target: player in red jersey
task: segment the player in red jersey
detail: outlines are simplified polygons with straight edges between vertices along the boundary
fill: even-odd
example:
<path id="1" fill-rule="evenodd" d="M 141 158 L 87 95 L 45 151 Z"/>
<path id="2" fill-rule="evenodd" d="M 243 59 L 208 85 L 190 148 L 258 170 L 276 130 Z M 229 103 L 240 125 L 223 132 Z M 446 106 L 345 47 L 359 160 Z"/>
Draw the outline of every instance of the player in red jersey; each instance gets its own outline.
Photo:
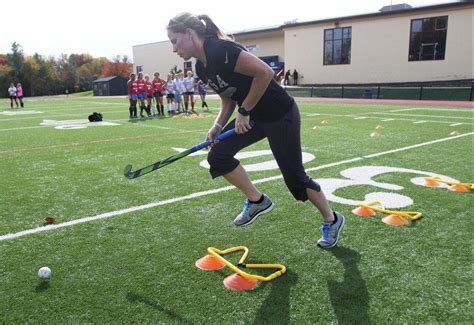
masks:
<path id="1" fill-rule="evenodd" d="M 156 104 L 158 115 L 164 116 L 163 95 L 163 93 L 165 81 L 160 78 L 160 74 L 156 71 L 154 74 L 154 79 L 152 82 Z"/>
<path id="2" fill-rule="evenodd" d="M 146 88 L 146 83 L 144 79 L 143 78 L 143 73 L 139 72 L 141 73 L 138 73 L 138 78 L 137 82 L 138 86 L 138 98 L 140 101 L 140 116 L 144 118 L 143 111 L 144 109 L 147 113 L 149 117 L 150 116 L 150 112 L 146 109 L 145 102 L 145 98 L 147 97 Z"/>
<path id="3" fill-rule="evenodd" d="M 148 116 L 153 116 L 157 115 L 153 112 L 153 108 L 152 101 L 154 92 L 152 83 L 150 82 L 150 78 L 148 74 L 146 74 L 144 78 L 145 78 L 145 86 L 147 95 L 146 100 L 147 100 L 147 104 L 146 108 L 147 110 Z"/>
<path id="4" fill-rule="evenodd" d="M 134 73 L 130 73 L 130 78 L 127 83 L 128 90 L 128 94 L 130 106 L 129 105 L 130 118 L 137 118 L 137 109 L 136 104 L 137 106 L 138 92 L 138 86 L 136 78 L 136 76 Z"/>

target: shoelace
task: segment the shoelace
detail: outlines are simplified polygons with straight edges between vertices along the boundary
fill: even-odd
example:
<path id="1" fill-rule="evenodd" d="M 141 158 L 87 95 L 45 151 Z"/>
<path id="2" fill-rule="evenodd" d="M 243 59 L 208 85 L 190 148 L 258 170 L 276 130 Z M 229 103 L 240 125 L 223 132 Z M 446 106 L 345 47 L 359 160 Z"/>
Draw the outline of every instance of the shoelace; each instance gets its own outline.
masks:
<path id="1" fill-rule="evenodd" d="M 323 240 L 329 240 L 329 234 L 332 228 L 331 225 L 327 224 L 323 224 L 319 229 L 323 234 Z"/>
<path id="2" fill-rule="evenodd" d="M 243 212 L 245 213 L 249 210 L 251 203 L 247 200 L 244 201 L 244 205 L 243 207 L 244 211 Z"/>

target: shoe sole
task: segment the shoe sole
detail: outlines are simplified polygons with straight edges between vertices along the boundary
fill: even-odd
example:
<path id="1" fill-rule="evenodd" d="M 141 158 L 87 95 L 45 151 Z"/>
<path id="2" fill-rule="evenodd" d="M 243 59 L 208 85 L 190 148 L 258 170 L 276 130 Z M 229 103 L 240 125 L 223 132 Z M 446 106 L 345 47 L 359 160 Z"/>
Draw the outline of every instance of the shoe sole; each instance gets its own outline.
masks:
<path id="1" fill-rule="evenodd" d="M 269 212 L 273 210 L 274 206 L 273 201 L 270 206 L 263 210 L 259 212 L 250 220 L 246 223 L 239 225 L 235 225 L 238 227 L 244 227 L 248 226 L 254 222 L 258 217 Z"/>
<path id="2" fill-rule="evenodd" d="M 332 245 L 328 246 L 323 246 L 318 243 L 317 244 L 318 247 L 325 249 L 332 248 L 337 245 L 337 243 L 339 239 L 339 235 L 341 232 L 345 224 L 345 217 L 342 218 L 342 223 L 339 229 L 336 240 Z"/>

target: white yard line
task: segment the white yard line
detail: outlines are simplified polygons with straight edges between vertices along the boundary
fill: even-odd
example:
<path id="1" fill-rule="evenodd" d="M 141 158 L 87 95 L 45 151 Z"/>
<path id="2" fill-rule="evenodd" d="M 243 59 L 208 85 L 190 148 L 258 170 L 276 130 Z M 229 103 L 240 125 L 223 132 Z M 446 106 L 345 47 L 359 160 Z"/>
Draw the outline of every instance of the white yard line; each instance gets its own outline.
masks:
<path id="1" fill-rule="evenodd" d="M 424 111 L 440 111 L 459 112 L 473 112 L 474 114 L 474 110 L 472 109 L 465 109 L 445 108 L 438 108 L 420 107 L 416 107 L 414 108 L 407 108 L 403 109 L 391 110 L 388 112 L 394 112 L 413 111 L 421 110 Z"/>
<path id="2" fill-rule="evenodd" d="M 51 127 L 49 126 L 31 126 L 29 127 L 24 127 L 12 128 L 0 129 L 0 131 L 11 131 L 20 130 L 31 129 L 40 128 Z"/>
<path id="3" fill-rule="evenodd" d="M 462 123 L 452 123 L 454 124 L 450 124 L 450 126 L 458 126 L 464 124 Z"/>
<path id="4" fill-rule="evenodd" d="M 211 190 L 192 193 L 188 195 L 138 206 L 128 208 L 104 213 L 94 216 L 89 216 L 83 217 L 70 221 L 58 224 L 45 226 L 8 234 L 0 235 L 0 241 L 8 240 L 51 230 L 68 227 L 74 225 L 113 217 L 129 213 L 165 205 L 218 193 L 231 190 L 235 188 L 234 186 L 228 186 Z M 443 138 L 395 149 L 372 154 L 366 156 L 353 158 L 306 169 L 307 172 L 311 171 L 320 170 L 332 167 L 354 162 L 368 159 L 385 155 L 412 149 L 452 140 L 467 136 L 474 135 L 474 132 L 470 132 L 462 135 Z M 258 184 L 275 180 L 281 179 L 283 175 L 278 175 L 254 181 L 255 184 Z"/>
<path id="5" fill-rule="evenodd" d="M 401 118 L 389 118 L 387 119 L 382 117 L 370 116 L 362 116 L 350 114 L 317 114 L 312 113 L 304 115 L 307 117 L 313 117 L 317 116 L 321 117 L 325 116 L 342 117 L 352 118 L 355 120 L 359 119 L 362 117 L 366 119 L 382 119 L 381 121 L 385 122 L 386 121 L 410 121 L 415 122 L 420 121 L 419 119 Z M 432 120 L 426 121 L 428 120 L 423 120 L 424 124 L 426 122 L 433 123 L 450 124 L 454 122 L 452 121 L 444 121 Z M 383 114 L 381 113 L 373 112 L 371 113 L 365 113 L 368 114 Z M 471 124 L 470 122 L 464 122 L 466 123 L 461 123 L 458 125 L 465 124 Z M 429 116 L 435 118 L 439 116 Z M 382 113 L 385 114 L 391 114 L 389 113 Z M 412 115 L 410 114 L 405 114 L 408 115 Z"/>
<path id="6" fill-rule="evenodd" d="M 408 111 L 417 110 L 420 108 L 404 108 L 406 109 L 401 109 L 391 110 L 388 112 L 399 112 Z"/>
<path id="7" fill-rule="evenodd" d="M 93 112 L 93 108 L 91 108 L 90 110 L 89 108 L 89 113 L 81 112 L 74 113 L 72 112 L 68 114 L 54 114 L 57 112 L 44 112 L 41 114 L 36 114 L 33 116 L 23 117 L 4 119 L 0 119 L 0 122 L 19 121 L 19 120 L 24 121 L 22 120 L 37 119 L 42 119 L 40 118 L 51 119 L 60 117 L 73 116 L 82 116 L 83 118 L 87 118 L 87 116 Z M 108 111 L 103 112 L 107 117 L 107 114 L 120 113 L 128 112 L 128 107 L 126 110 L 124 107 L 124 110 Z"/>
<path id="8" fill-rule="evenodd" d="M 474 118 L 470 117 L 449 116 L 445 116 L 420 114 L 407 114 L 401 113 L 383 112 L 370 112 L 365 114 L 371 114 L 376 115 L 374 114 L 387 115 L 405 116 L 422 117 L 442 118 L 451 119 L 459 119 L 474 120 Z"/>
<path id="9" fill-rule="evenodd" d="M 428 121 L 420 120 L 422 121 L 416 121 L 412 123 L 414 124 L 420 124 L 425 123 Z"/>

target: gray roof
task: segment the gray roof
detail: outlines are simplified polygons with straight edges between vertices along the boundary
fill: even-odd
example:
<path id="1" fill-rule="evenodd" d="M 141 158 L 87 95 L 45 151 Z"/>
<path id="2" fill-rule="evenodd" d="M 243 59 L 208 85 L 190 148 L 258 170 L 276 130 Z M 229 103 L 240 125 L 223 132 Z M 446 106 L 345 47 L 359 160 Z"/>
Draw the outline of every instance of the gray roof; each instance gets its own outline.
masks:
<path id="1" fill-rule="evenodd" d="M 104 82 L 109 81 L 115 78 L 117 78 L 117 76 L 109 76 L 111 77 L 99 78 L 93 81 L 94 82 Z"/>
<path id="2" fill-rule="evenodd" d="M 383 7 L 378 11 L 383 12 L 392 11 L 408 9 L 412 8 L 413 7 L 408 4 L 404 3 L 403 4 L 399 4 L 389 5 Z"/>

